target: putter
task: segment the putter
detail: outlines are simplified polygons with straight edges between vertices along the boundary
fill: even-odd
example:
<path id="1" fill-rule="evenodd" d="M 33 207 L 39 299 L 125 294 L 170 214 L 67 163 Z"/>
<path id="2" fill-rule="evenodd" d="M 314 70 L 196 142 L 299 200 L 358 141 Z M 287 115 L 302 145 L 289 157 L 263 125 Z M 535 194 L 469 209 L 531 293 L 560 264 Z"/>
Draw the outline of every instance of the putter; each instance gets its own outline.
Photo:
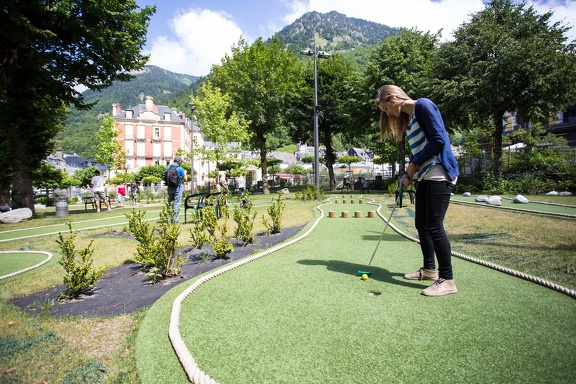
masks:
<path id="1" fill-rule="evenodd" d="M 358 270 L 357 275 L 361 276 L 365 274 L 369 276 L 373 273 L 369 269 L 377 251 L 386 231 L 389 225 L 392 216 L 398 204 L 398 202 L 402 197 L 404 185 L 400 182 L 399 194 L 395 201 L 391 212 L 389 216 L 383 231 L 378 242 L 370 260 L 367 267 L 367 270 Z"/>

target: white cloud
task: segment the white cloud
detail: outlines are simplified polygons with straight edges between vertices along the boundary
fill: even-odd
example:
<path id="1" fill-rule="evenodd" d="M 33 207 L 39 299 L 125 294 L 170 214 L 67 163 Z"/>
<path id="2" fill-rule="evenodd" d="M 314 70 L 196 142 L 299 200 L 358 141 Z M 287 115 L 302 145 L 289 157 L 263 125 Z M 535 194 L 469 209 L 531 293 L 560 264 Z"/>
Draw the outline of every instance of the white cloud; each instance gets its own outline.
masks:
<path id="1" fill-rule="evenodd" d="M 283 2 L 290 12 L 281 19 L 263 20 L 259 28 L 260 36 L 267 38 L 307 12 L 314 11 L 323 13 L 336 11 L 351 17 L 372 21 L 393 27 L 416 28 L 421 31 L 435 33 L 442 28 L 442 39 L 452 39 L 452 32 L 462 24 L 469 21 L 470 15 L 485 8 L 483 0 L 365 0 L 360 1 L 340 0 L 268 0 Z M 190 9 L 177 14 L 170 22 L 170 35 L 157 37 L 152 41 L 149 64 L 156 65 L 174 72 L 200 76 L 207 75 L 213 64 L 219 64 L 226 53 L 230 53 L 232 47 L 242 35 L 248 43 L 254 40 L 255 36 L 249 36 L 232 16 L 226 12 L 197 9 Z M 576 18 L 576 1 L 566 0 L 530 0 L 527 5 L 532 5 L 541 14 L 550 10 L 554 11 L 553 21 L 557 21 L 574 26 Z M 576 31 L 574 27 L 569 31 L 570 39 L 576 38 Z M 250 26 L 243 26 L 246 30 Z M 257 22 L 251 19 L 251 23 Z"/>
<path id="2" fill-rule="evenodd" d="M 169 37 L 165 36 L 160 36 L 153 41 L 150 53 L 151 57 L 148 64 L 155 65 L 174 72 L 201 76 L 209 73 L 212 64 L 219 64 L 225 53 L 230 53 L 232 46 L 238 42 L 242 32 L 230 15 L 223 12 L 216 12 L 208 10 L 191 10 L 179 14 L 170 22 L 170 27 L 173 34 Z"/>

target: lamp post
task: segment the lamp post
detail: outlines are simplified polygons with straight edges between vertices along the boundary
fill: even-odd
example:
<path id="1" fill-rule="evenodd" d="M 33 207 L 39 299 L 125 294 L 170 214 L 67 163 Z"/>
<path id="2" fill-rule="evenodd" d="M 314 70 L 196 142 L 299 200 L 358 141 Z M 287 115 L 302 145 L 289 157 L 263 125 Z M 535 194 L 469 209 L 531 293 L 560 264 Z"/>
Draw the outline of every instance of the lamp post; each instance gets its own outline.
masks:
<path id="1" fill-rule="evenodd" d="M 193 114 L 196 108 L 195 103 L 191 102 L 190 101 L 189 106 L 191 110 L 190 118 L 190 122 L 191 126 L 190 125 L 191 137 L 191 193 L 193 194 L 195 192 L 194 177 L 195 179 L 194 160 L 194 127 Z"/>
<path id="2" fill-rule="evenodd" d="M 326 59 L 330 57 L 330 54 L 323 51 L 318 51 L 316 43 L 316 33 L 314 28 L 314 49 L 306 49 L 300 53 L 307 56 L 313 56 L 314 76 L 314 180 L 317 190 L 317 198 L 320 198 L 319 155 L 319 143 L 318 120 L 318 111 L 319 107 L 318 102 L 317 69 L 317 58 L 322 58 Z"/>

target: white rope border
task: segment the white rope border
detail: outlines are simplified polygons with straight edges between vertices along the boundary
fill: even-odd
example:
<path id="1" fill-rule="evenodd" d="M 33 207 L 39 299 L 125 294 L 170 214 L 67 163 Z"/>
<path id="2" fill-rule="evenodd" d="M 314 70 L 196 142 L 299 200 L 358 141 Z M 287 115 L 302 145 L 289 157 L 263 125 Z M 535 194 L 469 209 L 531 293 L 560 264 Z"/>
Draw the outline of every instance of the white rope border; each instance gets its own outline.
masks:
<path id="1" fill-rule="evenodd" d="M 217 382 L 201 370 L 198 364 L 186 346 L 184 341 L 180 333 L 180 316 L 183 302 L 187 298 L 198 288 L 203 284 L 214 278 L 293 244 L 308 236 L 315 228 L 324 216 L 324 212 L 320 208 L 324 206 L 332 204 L 329 200 L 328 203 L 319 205 L 316 208 L 321 212 L 320 216 L 306 232 L 298 237 L 285 243 L 280 244 L 274 247 L 255 255 L 237 262 L 204 276 L 196 281 L 175 299 L 172 306 L 168 335 L 171 343 L 180 362 L 185 371 L 188 378 L 193 384 L 217 384 Z M 556 290 L 576 299 L 576 291 L 546 281 L 511 269 L 501 267 L 491 263 L 476 259 L 452 251 L 453 256 L 485 266 L 544 286 Z M 419 244 L 419 240 L 403 232 L 384 217 L 380 211 L 382 205 L 378 203 L 374 203 L 374 199 L 366 204 L 378 206 L 377 211 L 378 216 L 392 228 L 396 232 L 405 238 Z"/>
<path id="2" fill-rule="evenodd" d="M 202 371 L 186 346 L 184 341 L 181 336 L 179 327 L 182 304 L 186 298 L 204 283 L 214 278 L 239 267 L 289 246 L 301 240 L 309 235 L 315 228 L 324 216 L 324 212 L 319 208 L 333 203 L 329 202 L 328 203 L 319 205 L 316 208 L 320 211 L 321 215 L 306 232 L 298 237 L 287 242 L 283 243 L 250 257 L 241 260 L 202 277 L 196 281 L 176 298 L 173 303 L 168 334 L 169 338 L 178 358 L 186 373 L 190 381 L 195 384 L 216 384 L 216 381 Z"/>
<path id="3" fill-rule="evenodd" d="M 8 278 L 31 270 L 39 267 L 44 264 L 48 262 L 52 259 L 52 253 L 44 251 L 22 251 L 0 251 L 0 254 L 43 254 L 47 256 L 47 258 L 41 262 L 35 265 L 15 272 L 2 276 L 0 276 L 0 280 Z"/>
<path id="4" fill-rule="evenodd" d="M 531 275 L 512 269 L 500 266 L 496 264 L 475 258 L 456 252 L 451 252 L 452 256 L 490 268 L 513 276 L 518 277 L 523 279 L 543 286 L 565 294 L 573 298 L 576 298 L 576 290 L 569 289 L 565 287 Z M 389 226 L 400 235 L 409 240 L 419 243 L 419 240 L 401 231 L 390 222 Z M 386 218 L 379 212 L 380 206 L 378 210 L 378 215 L 386 222 Z"/>

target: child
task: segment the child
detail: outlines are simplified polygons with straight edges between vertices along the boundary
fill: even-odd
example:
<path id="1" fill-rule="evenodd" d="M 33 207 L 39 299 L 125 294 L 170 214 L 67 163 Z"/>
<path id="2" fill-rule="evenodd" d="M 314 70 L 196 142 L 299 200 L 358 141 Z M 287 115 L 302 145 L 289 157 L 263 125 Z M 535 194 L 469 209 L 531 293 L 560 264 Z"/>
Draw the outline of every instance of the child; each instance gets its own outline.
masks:
<path id="1" fill-rule="evenodd" d="M 123 202 L 126 194 L 126 188 L 124 183 L 122 182 L 121 182 L 118 187 L 117 194 L 118 206 L 121 207 L 123 206 Z"/>

